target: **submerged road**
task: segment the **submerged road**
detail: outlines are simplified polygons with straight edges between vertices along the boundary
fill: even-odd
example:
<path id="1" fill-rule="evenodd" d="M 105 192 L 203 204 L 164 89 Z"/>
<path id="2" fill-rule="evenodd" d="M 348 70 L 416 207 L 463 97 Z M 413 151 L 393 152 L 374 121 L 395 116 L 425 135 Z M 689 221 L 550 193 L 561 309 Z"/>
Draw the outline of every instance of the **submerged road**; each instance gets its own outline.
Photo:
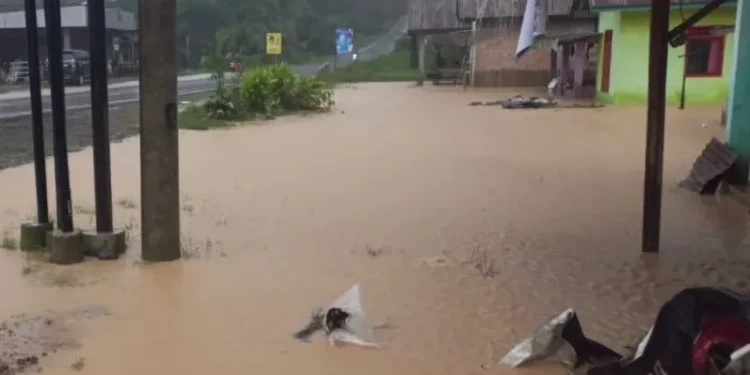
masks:
<path id="1" fill-rule="evenodd" d="M 30 116 L 30 103 L 28 90 L 0 93 L 0 120 L 6 120 Z M 215 88 L 215 83 L 210 77 L 210 73 L 197 75 L 178 77 L 178 94 L 180 98 L 187 96 L 210 91 Z M 137 81 L 129 81 L 109 85 L 109 102 L 111 107 L 138 102 L 139 98 L 139 87 Z M 72 111 L 90 108 L 90 89 L 86 87 L 66 87 L 66 94 L 65 98 L 67 110 Z M 315 75 L 326 64 L 319 63 L 291 66 L 298 73 L 304 75 Z M 50 112 L 50 103 L 49 90 L 44 88 L 43 93 L 44 112 Z"/>

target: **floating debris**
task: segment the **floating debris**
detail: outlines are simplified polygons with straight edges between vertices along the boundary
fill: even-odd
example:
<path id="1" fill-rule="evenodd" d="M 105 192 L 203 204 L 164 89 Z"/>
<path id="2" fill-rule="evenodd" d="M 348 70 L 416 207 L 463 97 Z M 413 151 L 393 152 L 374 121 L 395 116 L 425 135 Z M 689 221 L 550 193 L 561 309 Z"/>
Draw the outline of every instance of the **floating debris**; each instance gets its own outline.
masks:
<path id="1" fill-rule="evenodd" d="M 331 303 L 327 309 L 316 310 L 312 315 L 309 323 L 302 329 L 294 334 L 294 338 L 304 341 L 309 341 L 309 338 L 319 331 L 323 331 L 328 338 L 331 345 L 342 343 L 365 347 L 376 348 L 381 346 L 374 339 L 374 327 L 368 323 L 363 309 L 359 284 L 355 284 L 348 291 Z"/>
<path id="2" fill-rule="evenodd" d="M 527 98 L 520 95 L 515 96 L 504 100 L 488 101 L 483 102 L 481 101 L 474 101 L 469 104 L 471 106 L 501 106 L 506 109 L 544 108 L 548 108 L 557 106 L 557 101 L 553 99 L 534 97 L 529 97 Z"/>
<path id="3" fill-rule="evenodd" d="M 665 374 L 706 375 L 710 374 L 735 375 L 750 373 L 750 316 L 746 315 L 750 308 L 750 297 L 740 295 L 729 290 L 711 287 L 695 287 L 682 290 L 663 304 L 652 327 L 634 348 L 634 352 L 627 356 L 623 356 L 602 344 L 588 338 L 584 334 L 574 310 L 568 309 L 508 352 L 501 362 L 513 367 L 546 360 L 561 362 L 575 369 L 588 364 L 586 374 L 621 374 L 634 375 Z"/>
<path id="4" fill-rule="evenodd" d="M 688 177 L 680 182 L 679 186 L 690 191 L 703 195 L 710 195 L 715 194 L 721 182 L 735 165 L 739 156 L 724 143 L 715 138 L 712 138 L 701 153 L 696 159 Z"/>

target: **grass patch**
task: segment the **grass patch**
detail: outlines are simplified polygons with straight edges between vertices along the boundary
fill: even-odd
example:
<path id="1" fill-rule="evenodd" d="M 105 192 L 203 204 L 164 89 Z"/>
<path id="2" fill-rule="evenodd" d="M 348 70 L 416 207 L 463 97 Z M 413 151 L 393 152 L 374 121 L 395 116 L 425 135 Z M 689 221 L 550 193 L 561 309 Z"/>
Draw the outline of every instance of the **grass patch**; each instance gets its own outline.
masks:
<path id="1" fill-rule="evenodd" d="M 325 82 L 332 83 L 378 82 L 399 82 L 420 81 L 424 80 L 424 76 L 418 70 L 411 67 L 411 59 L 409 41 L 405 39 L 397 41 L 396 48 L 393 53 L 366 62 L 362 61 L 355 62 L 348 66 L 332 71 L 323 71 L 318 74 L 317 78 Z"/>
<path id="2" fill-rule="evenodd" d="M 178 70 L 178 76 L 185 76 L 201 74 L 210 73 L 212 72 L 208 69 L 202 68 L 185 68 L 187 69 L 182 69 Z"/>
<path id="3" fill-rule="evenodd" d="M 191 130 L 206 130 L 228 128 L 233 126 L 238 122 L 245 120 L 252 120 L 250 116 L 246 119 L 236 116 L 232 116 L 232 118 L 224 118 L 220 119 L 214 118 L 208 118 L 206 110 L 200 106 L 196 105 L 188 105 L 183 111 L 179 113 L 178 120 L 179 127 L 182 129 Z"/>
<path id="4" fill-rule="evenodd" d="M 18 249 L 18 241 L 14 238 L 6 234 L 5 233 L 0 241 L 0 248 L 7 250 L 14 250 Z"/>
<path id="5" fill-rule="evenodd" d="M 122 198 L 117 201 L 118 205 L 126 209 L 133 209 L 137 208 L 137 205 L 135 201 L 129 198 Z"/>

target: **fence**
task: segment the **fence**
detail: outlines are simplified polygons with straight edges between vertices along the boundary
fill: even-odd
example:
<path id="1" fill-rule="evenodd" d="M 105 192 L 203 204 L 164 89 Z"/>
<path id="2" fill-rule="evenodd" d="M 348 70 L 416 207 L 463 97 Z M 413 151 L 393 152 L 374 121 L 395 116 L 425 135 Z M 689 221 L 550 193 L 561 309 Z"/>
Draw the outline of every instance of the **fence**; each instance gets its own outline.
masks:
<path id="1" fill-rule="evenodd" d="M 29 77 L 29 73 L 28 62 L 24 61 L 16 61 L 8 63 L 7 74 L 5 78 L 5 82 L 9 84 L 15 84 L 20 82 L 24 82 L 28 81 Z"/>

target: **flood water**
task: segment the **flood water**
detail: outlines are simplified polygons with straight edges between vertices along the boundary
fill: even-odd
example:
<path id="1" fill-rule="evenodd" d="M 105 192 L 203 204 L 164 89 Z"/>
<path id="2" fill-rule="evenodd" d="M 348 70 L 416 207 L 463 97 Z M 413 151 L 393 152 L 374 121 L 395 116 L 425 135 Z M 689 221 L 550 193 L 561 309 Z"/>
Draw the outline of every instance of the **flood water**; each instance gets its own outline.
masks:
<path id="1" fill-rule="evenodd" d="M 570 307 L 578 309 L 586 334 L 618 349 L 643 335 L 663 300 L 686 285 L 718 285 L 749 292 L 750 258 L 746 236 L 748 211 L 733 198 L 698 198 L 675 188 L 709 138 L 721 135 L 718 107 L 669 109 L 665 160 L 662 254 L 640 254 L 641 209 L 646 116 L 644 107 L 510 111 L 495 106 L 468 107 L 470 101 L 503 99 L 514 92 L 483 91 L 466 92 L 450 87 L 409 87 L 404 84 L 368 84 L 338 90 L 338 110 L 328 115 L 282 118 L 270 123 L 217 131 L 180 133 L 183 243 L 190 260 L 149 266 L 139 262 L 139 169 L 139 145 L 136 137 L 112 146 L 113 191 L 117 223 L 131 232 L 129 254 L 117 262 L 88 261 L 69 268 L 39 265 L 12 250 L 0 253 L 0 321 L 14 314 L 104 306 L 112 312 L 80 326 L 80 349 L 62 350 L 41 359 L 45 373 L 134 374 L 411 374 L 564 374 L 562 367 L 510 369 L 496 363 L 508 349 L 547 319 Z M 330 348 L 322 338 L 305 345 L 289 335 L 306 323 L 311 310 L 338 296 L 356 282 L 362 283 L 365 307 L 372 319 L 389 323 L 397 328 L 377 332 L 383 349 Z M 19 224 L 35 212 L 31 165 L 0 171 L 0 227 L 17 237 Z M 71 155 L 70 165 L 76 226 L 93 228 L 93 163 L 90 149 Z M 52 165 L 50 160 L 50 200 L 54 208 Z"/>

